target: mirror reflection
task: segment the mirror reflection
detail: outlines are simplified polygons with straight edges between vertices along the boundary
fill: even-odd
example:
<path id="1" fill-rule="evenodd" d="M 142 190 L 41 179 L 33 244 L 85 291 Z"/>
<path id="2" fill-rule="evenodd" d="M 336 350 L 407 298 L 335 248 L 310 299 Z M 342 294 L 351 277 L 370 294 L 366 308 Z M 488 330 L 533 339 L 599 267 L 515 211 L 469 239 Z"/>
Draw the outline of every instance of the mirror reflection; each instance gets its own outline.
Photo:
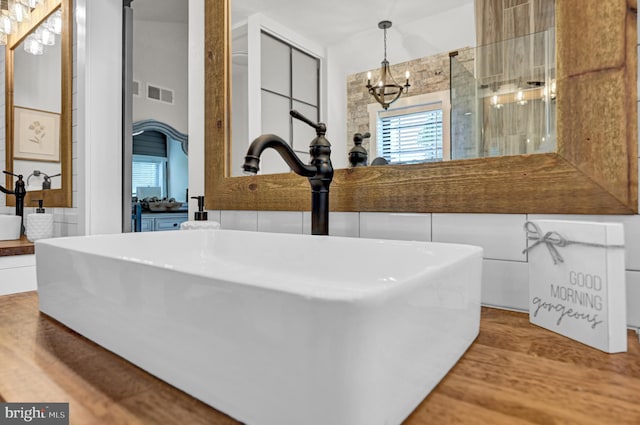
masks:
<path id="1" fill-rule="evenodd" d="M 61 188 L 61 127 L 60 123 L 62 99 L 61 76 L 62 63 L 61 40 L 61 12 L 59 8 L 54 14 L 40 24 L 20 43 L 13 49 L 14 59 L 14 113 L 13 172 L 24 176 L 27 191 Z"/>
<path id="2" fill-rule="evenodd" d="M 290 119 L 288 111 L 294 108 L 313 120 L 326 122 L 328 128 L 327 137 L 332 143 L 332 162 L 336 168 L 353 166 L 349 161 L 351 150 L 359 151 L 357 165 L 370 165 L 375 162 L 398 164 L 555 151 L 555 94 L 551 90 L 555 75 L 554 0 L 514 2 L 491 0 L 372 2 L 327 3 L 278 1 L 266 5 L 256 0 L 232 0 L 232 121 L 231 176 L 238 176 L 248 144 L 260 134 L 274 133 L 286 140 L 304 161 L 308 160 L 308 146 L 314 135 L 313 130 Z M 272 152 L 266 152 L 261 164 L 262 174 L 288 172 L 288 167 Z M 390 106 L 375 99 L 381 83 L 391 97 L 400 88 L 406 88 Z"/>

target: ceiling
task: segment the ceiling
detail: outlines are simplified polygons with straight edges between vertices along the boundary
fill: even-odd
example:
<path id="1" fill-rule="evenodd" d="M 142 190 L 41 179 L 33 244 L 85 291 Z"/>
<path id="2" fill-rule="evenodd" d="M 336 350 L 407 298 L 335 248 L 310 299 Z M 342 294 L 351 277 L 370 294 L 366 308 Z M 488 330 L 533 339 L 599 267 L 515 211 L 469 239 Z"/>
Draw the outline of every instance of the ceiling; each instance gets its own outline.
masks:
<path id="1" fill-rule="evenodd" d="M 341 40 L 377 28 L 378 21 L 391 20 L 394 25 L 402 25 L 426 16 L 439 14 L 475 2 L 473 0 L 314 0 L 231 0 L 232 22 L 241 22 L 250 15 L 258 12 L 294 31 L 308 38 L 327 46 L 335 44 Z"/>
<path id="2" fill-rule="evenodd" d="M 231 0 L 232 22 L 240 22 L 250 15 L 258 12 L 296 32 L 323 45 L 330 46 L 346 38 L 375 29 L 380 20 L 391 20 L 396 26 L 406 24 L 429 15 L 435 15 L 475 2 L 473 0 L 298 0 Z M 188 8 L 189 0 L 133 0 L 134 19 L 150 21 L 188 23 Z"/>

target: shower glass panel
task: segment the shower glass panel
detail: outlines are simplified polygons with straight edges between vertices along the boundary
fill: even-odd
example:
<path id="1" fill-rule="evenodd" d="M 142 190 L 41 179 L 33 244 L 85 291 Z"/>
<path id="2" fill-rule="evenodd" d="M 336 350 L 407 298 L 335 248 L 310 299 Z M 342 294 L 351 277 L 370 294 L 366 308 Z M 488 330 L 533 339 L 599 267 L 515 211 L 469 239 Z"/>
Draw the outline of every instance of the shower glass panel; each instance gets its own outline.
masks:
<path id="1" fill-rule="evenodd" d="M 551 152 L 556 151 L 556 90 L 555 31 L 550 30 L 476 48 L 475 79 L 469 75 L 470 71 L 458 63 L 455 55 L 451 59 L 452 133 L 452 159 L 457 159 Z M 475 94 L 477 101 L 473 102 L 470 97 Z"/>
<path id="2" fill-rule="evenodd" d="M 469 65 L 473 66 L 473 62 L 462 63 L 457 55 L 451 55 L 450 63 L 451 88 L 450 92 L 451 110 L 451 151 L 451 159 L 457 159 L 476 158 L 483 155 L 480 151 L 481 142 L 479 138 L 481 118 L 479 114 L 478 84 L 473 74 L 473 69 L 468 69 Z"/>

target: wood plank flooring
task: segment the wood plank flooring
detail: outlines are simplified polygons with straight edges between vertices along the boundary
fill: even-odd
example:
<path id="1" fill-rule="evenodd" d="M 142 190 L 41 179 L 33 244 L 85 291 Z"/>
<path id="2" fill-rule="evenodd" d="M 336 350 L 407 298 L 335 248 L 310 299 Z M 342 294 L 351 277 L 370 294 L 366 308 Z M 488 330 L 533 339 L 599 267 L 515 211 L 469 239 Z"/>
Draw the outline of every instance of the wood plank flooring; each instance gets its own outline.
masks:
<path id="1" fill-rule="evenodd" d="M 404 423 L 404 425 L 461 424 L 519 425 L 530 424 L 552 425 L 557 424 L 640 424 L 640 346 L 636 334 L 629 332 L 629 353 L 608 355 L 530 324 L 527 315 L 483 307 L 480 335 L 462 359 Z M 0 297 L 0 401 L 17 402 L 70 402 L 70 424 L 84 425 L 155 424 L 193 424 L 232 425 L 238 422 L 163 382 L 39 312 L 37 293 L 31 292 Z"/>

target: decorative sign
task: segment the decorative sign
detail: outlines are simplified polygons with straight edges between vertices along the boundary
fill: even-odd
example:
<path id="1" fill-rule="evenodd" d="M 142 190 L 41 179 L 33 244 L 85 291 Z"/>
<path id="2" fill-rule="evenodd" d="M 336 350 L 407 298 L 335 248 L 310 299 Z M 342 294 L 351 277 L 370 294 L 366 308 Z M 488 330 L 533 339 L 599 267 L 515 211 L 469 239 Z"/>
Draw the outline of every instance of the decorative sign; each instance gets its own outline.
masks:
<path id="1" fill-rule="evenodd" d="M 531 220 L 524 225 L 528 236 L 529 286 L 529 310 L 530 322 L 606 352 L 611 353 L 627 351 L 626 323 L 626 298 L 624 252 L 624 237 L 622 224 L 550 220 Z"/>

